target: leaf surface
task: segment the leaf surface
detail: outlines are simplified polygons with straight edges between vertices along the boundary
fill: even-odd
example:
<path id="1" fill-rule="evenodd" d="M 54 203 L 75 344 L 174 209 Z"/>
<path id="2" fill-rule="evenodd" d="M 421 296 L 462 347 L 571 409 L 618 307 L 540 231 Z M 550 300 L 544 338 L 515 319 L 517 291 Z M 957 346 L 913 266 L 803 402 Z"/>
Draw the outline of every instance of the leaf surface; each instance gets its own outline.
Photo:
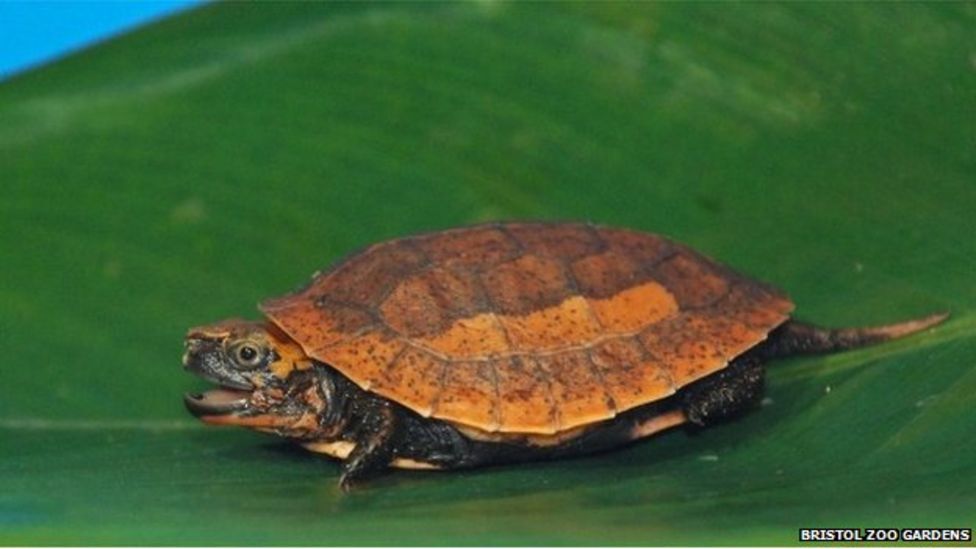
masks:
<path id="1" fill-rule="evenodd" d="M 217 4 L 189 12 L 0 84 L 0 347 L 7 352 L 0 398 L 0 542 L 16 544 L 795 544 L 798 526 L 971 526 L 976 512 L 976 239 L 976 12 L 971 4 L 680 4 L 616 3 L 514 4 L 492 1 L 460 4 Z M 801 318 L 832 326 L 879 324 L 949 309 L 951 321 L 925 334 L 871 349 L 771 364 L 766 405 L 740 420 L 696 433 L 678 430 L 610 454 L 582 459 L 445 474 L 396 472 L 347 497 L 337 492 L 337 464 L 260 434 L 200 427 L 182 410 L 181 393 L 205 386 L 179 368 L 182 335 L 188 327 L 231 316 L 255 317 L 254 303 L 297 287 L 312 273 L 358 247 L 387 238 L 481 221 L 512 218 L 581 219 L 663 233 L 789 291 Z"/>

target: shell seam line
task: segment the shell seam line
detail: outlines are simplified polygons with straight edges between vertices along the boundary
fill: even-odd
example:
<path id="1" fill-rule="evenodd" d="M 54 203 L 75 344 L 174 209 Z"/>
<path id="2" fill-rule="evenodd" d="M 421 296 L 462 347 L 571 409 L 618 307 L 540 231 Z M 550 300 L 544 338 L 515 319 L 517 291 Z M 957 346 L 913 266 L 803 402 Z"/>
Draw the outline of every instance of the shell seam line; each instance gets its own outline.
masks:
<path id="1" fill-rule="evenodd" d="M 657 369 L 662 372 L 667 380 L 667 384 L 670 389 L 670 394 L 674 394 L 677 392 L 678 388 L 671 373 L 672 365 L 666 361 L 658 357 L 653 353 L 650 350 L 640 337 L 635 336 L 633 339 L 643 351 L 644 355 L 647 359 L 647 362 L 653 361 L 664 366 Z"/>
<path id="2" fill-rule="evenodd" d="M 610 393 L 605 379 L 593 358 L 593 349 L 587 349 L 586 354 L 587 359 L 590 369 L 594 376 L 598 381 L 604 393 L 605 398 L 611 410 L 610 418 L 615 417 L 618 412 L 618 408 L 614 398 Z"/>

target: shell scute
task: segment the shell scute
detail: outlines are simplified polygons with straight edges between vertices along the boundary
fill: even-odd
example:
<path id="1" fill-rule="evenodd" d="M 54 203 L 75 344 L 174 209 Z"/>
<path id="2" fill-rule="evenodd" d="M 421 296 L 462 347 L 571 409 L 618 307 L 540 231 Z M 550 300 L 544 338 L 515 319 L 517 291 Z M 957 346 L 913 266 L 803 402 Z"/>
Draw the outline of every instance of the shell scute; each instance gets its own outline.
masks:
<path id="1" fill-rule="evenodd" d="M 665 238 L 653 234 L 643 233 L 627 229 L 599 228 L 598 233 L 608 249 L 641 265 L 645 270 L 651 268 L 663 259 L 675 251 L 675 245 Z"/>
<path id="2" fill-rule="evenodd" d="M 303 334 L 302 345 L 310 354 L 321 352 L 366 330 L 378 326 L 377 319 L 364 309 L 344 303 L 334 303 L 321 296 L 317 296 L 313 288 L 309 288 L 301 293 L 286 298 L 265 302 L 262 306 L 263 312 L 288 334 Z"/>
<path id="3" fill-rule="evenodd" d="M 590 351 L 591 358 L 618 410 L 624 410 L 671 395 L 677 390 L 668 373 L 666 366 L 648 354 L 637 340 L 632 337 L 623 337 L 608 340 L 597 345 Z"/>
<path id="4" fill-rule="evenodd" d="M 550 384 L 548 372 L 539 365 L 532 356 L 513 356 L 501 358 L 496 362 L 500 426 L 513 425 L 521 426 L 521 432 L 550 434 L 558 431 L 558 412 Z"/>
<path id="5" fill-rule="evenodd" d="M 310 289 L 327 296 L 334 301 L 348 302 L 367 307 L 375 307 L 403 278 L 424 268 L 429 262 L 425 254 L 407 241 L 395 241 L 371 247 L 365 252 L 351 258 L 326 275 L 321 276 L 313 282 Z"/>
<path id="6" fill-rule="evenodd" d="M 715 343 L 703 338 L 702 323 L 692 314 L 686 313 L 656 324 L 637 337 L 650 354 L 665 364 L 670 378 L 676 386 L 681 387 L 725 366 L 728 360 L 716 347 Z"/>
<path id="7" fill-rule="evenodd" d="M 589 299 L 589 308 L 606 333 L 619 334 L 634 333 L 649 325 L 667 318 L 677 313 L 679 306 L 672 293 L 662 285 L 651 281 L 625 289 L 612 296 L 602 299 Z"/>
<path id="8" fill-rule="evenodd" d="M 612 397 L 607 391 L 601 378 L 586 349 L 581 349 L 562 353 L 538 356 L 537 360 L 539 364 L 548 374 L 554 400 L 559 403 L 558 410 L 559 431 L 614 417 L 616 413 L 616 406 Z"/>
<path id="9" fill-rule="evenodd" d="M 324 356 L 330 357 L 327 363 L 337 368 L 353 381 L 363 387 L 368 389 L 375 385 L 380 385 L 386 377 L 386 372 L 396 359 L 407 347 L 407 343 L 393 334 L 379 331 L 364 334 L 331 347 L 324 353 L 315 353 L 316 358 Z M 354 364 L 355 368 L 342 367 Z"/>
<path id="10" fill-rule="evenodd" d="M 624 255 L 616 252 L 608 251 L 580 258 L 572 262 L 570 266 L 570 272 L 579 291 L 588 298 L 599 299 L 611 297 L 622 291 L 648 279 L 641 264 Z"/>
<path id="11" fill-rule="evenodd" d="M 506 226 L 506 231 L 520 243 L 524 250 L 535 255 L 558 258 L 564 260 L 569 260 L 594 254 L 602 250 L 606 246 L 592 227 L 582 224 L 556 224 L 548 225 L 545 230 L 539 230 L 540 226 L 536 224 L 514 224 Z"/>
<path id="12" fill-rule="evenodd" d="M 637 336 L 649 353 L 668 365 L 669 373 L 676 386 L 681 387 L 720 369 L 733 359 L 766 338 L 769 329 L 756 329 L 748 324 L 747 320 L 760 309 L 754 304 L 740 308 L 730 305 L 727 298 L 720 302 L 726 305 L 704 309 L 695 309 L 684 311 L 672 318 L 650 326 Z M 738 295 L 739 290 L 733 290 L 728 296 Z M 777 318 L 784 318 L 782 313 Z"/>
<path id="13" fill-rule="evenodd" d="M 556 260 L 535 255 L 524 255 L 516 259 L 502 264 L 481 274 L 481 278 L 495 311 L 502 315 L 521 315 L 559 304 L 572 294 L 572 287 L 560 262 Z"/>
<path id="14" fill-rule="evenodd" d="M 497 225 L 487 225 L 447 231 L 426 236 L 415 238 L 417 246 L 424 251 L 431 262 L 463 270 L 483 270 L 513 259 L 522 254 L 519 244 Z"/>
<path id="15" fill-rule="evenodd" d="M 459 360 L 490 357 L 508 353 L 512 350 L 505 328 L 494 314 L 481 314 L 471 318 L 458 319 L 445 331 L 439 334 L 423 338 L 417 338 L 416 343 L 437 354 Z"/>
<path id="16" fill-rule="evenodd" d="M 572 296 L 558 304 L 525 314 L 499 315 L 498 319 L 505 332 L 513 350 L 529 353 L 543 351 L 551 351 L 559 348 L 572 346 L 582 341 L 591 341 L 600 335 L 603 331 L 594 316 L 587 301 L 579 296 Z"/>
<path id="17" fill-rule="evenodd" d="M 710 263 L 684 253 L 680 253 L 669 257 L 660 263 L 654 271 L 654 277 L 661 284 L 669 289 L 682 309 L 703 307 L 715 302 L 725 296 L 729 292 L 730 281 L 719 273 Z"/>
<path id="18" fill-rule="evenodd" d="M 745 325 L 756 331 L 763 331 L 767 332 L 780 323 L 783 315 L 789 313 L 792 309 L 792 305 L 777 289 L 754 282 L 748 285 L 742 284 L 738 285 L 724 301 L 730 311 L 738 311 L 737 317 Z M 769 304 L 769 306 L 763 306 L 759 304 Z"/>
<path id="19" fill-rule="evenodd" d="M 500 425 L 499 414 L 499 401 L 497 377 L 494 361 L 460 361 L 452 364 L 446 369 L 439 396 L 434 409 L 434 415 L 443 419 L 456 421 L 467 424 L 485 425 L 487 430 L 492 431 L 497 430 Z"/>
<path id="20" fill-rule="evenodd" d="M 445 362 L 418 348 L 409 345 L 393 358 L 377 380 L 371 384 L 372 391 L 381 392 L 396 392 L 399 402 L 424 416 L 429 416 L 439 396 L 441 385 L 446 366 Z"/>
<path id="21" fill-rule="evenodd" d="M 474 277 L 461 275 L 444 268 L 432 268 L 404 279 L 389 295 L 379 308 L 380 313 L 386 324 L 405 337 L 424 337 L 444 332 L 456 319 L 472 317 L 486 310 L 486 297 Z"/>

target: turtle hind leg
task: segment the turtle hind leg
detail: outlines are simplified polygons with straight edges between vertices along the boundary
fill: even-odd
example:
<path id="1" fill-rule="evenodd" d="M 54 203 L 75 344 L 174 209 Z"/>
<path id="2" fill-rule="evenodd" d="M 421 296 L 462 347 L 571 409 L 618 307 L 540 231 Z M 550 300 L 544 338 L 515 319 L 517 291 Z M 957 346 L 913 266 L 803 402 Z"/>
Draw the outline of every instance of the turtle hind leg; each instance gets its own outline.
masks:
<path id="1" fill-rule="evenodd" d="M 883 326 L 856 328 L 829 329 L 793 321 L 789 321 L 772 333 L 763 348 L 765 358 L 776 358 L 795 355 L 823 353 L 852 349 L 901 338 L 921 331 L 941 323 L 948 317 L 949 313 L 939 313 L 920 318 Z"/>
<path id="2" fill-rule="evenodd" d="M 727 368 L 694 383 L 685 388 L 681 394 L 681 406 L 689 422 L 701 426 L 712 424 L 735 417 L 750 409 L 755 408 L 762 399 L 765 383 L 765 367 L 757 356 L 745 355 L 736 359 Z"/>

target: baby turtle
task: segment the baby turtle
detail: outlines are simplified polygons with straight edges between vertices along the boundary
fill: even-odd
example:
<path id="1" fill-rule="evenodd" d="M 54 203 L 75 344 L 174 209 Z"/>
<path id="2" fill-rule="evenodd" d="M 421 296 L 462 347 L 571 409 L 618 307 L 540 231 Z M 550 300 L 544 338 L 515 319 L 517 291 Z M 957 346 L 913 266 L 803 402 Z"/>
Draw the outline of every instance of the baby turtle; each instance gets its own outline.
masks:
<path id="1" fill-rule="evenodd" d="M 573 223 L 494 223 L 427 234 L 376 244 L 315 276 L 303 290 L 260 304 L 266 321 L 228 320 L 188 331 L 183 365 L 221 388 L 183 398 L 189 411 L 208 424 L 245 426 L 296 440 L 307 448 L 344 460 L 340 484 L 344 489 L 387 468 L 451 469 L 585 454 L 610 449 L 681 424 L 709 425 L 755 406 L 762 396 L 766 361 L 784 356 L 842 350 L 905 336 L 942 322 L 945 313 L 876 328 L 824 329 L 790 320 L 793 303 L 779 290 L 737 273 L 686 247 L 660 236 L 628 230 Z"/>

